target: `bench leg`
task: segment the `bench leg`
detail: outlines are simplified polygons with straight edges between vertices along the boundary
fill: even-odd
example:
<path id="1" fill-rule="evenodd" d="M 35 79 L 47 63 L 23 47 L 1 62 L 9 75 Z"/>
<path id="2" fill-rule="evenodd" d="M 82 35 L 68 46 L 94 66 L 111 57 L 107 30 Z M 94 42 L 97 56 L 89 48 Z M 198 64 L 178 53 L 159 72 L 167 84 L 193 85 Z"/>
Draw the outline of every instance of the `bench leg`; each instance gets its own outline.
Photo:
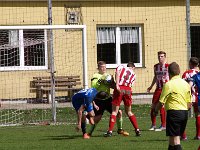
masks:
<path id="1" fill-rule="evenodd" d="M 37 89 L 36 94 L 36 102 L 42 102 L 43 97 L 43 93 L 41 89 Z"/>
<path id="2" fill-rule="evenodd" d="M 68 93 L 68 97 L 70 100 L 71 102 L 72 97 L 74 92 L 71 90 L 69 90 Z"/>
<path id="3" fill-rule="evenodd" d="M 47 103 L 52 103 L 51 94 L 49 91 L 46 95 L 47 95 Z"/>

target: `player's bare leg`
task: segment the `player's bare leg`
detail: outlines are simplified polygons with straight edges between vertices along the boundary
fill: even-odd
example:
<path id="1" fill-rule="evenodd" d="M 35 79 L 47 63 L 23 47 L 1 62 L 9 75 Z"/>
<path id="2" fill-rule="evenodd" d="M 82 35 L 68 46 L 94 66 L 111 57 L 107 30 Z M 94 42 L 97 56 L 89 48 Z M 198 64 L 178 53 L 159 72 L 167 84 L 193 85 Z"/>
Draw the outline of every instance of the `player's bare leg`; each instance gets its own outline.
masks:
<path id="1" fill-rule="evenodd" d="M 169 136 L 169 145 L 168 149 L 171 150 L 177 149 L 178 150 L 182 150 L 182 148 L 180 144 L 180 137 L 178 136 Z"/>

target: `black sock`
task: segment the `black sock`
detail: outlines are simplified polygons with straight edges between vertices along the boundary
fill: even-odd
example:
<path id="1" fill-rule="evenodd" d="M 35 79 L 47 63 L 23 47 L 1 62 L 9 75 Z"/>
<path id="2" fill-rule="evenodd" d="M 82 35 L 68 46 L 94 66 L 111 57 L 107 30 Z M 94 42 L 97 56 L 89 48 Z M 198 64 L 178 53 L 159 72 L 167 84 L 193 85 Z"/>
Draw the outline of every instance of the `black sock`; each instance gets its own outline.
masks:
<path id="1" fill-rule="evenodd" d="M 182 150 L 182 149 L 181 145 L 174 145 L 174 150 Z"/>
<path id="2" fill-rule="evenodd" d="M 174 146 L 170 145 L 168 146 L 168 150 L 174 150 Z"/>
<path id="3" fill-rule="evenodd" d="M 81 123 L 81 125 L 82 133 L 85 134 L 86 132 L 86 123 Z"/>
<path id="4" fill-rule="evenodd" d="M 93 132 L 96 126 L 95 123 L 93 126 L 92 124 L 89 132 L 90 135 L 92 135 Z"/>

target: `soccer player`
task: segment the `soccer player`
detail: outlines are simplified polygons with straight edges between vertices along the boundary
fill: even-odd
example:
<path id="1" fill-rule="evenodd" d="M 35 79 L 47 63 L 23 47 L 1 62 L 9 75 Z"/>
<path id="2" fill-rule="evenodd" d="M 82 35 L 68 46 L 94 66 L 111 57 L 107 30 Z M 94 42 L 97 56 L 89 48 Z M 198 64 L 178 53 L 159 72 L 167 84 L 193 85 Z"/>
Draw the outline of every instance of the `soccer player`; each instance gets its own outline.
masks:
<path id="1" fill-rule="evenodd" d="M 161 94 L 160 99 L 154 111 L 154 115 L 158 114 L 158 110 L 162 108 L 164 104 L 167 113 L 166 122 L 166 135 L 169 136 L 169 143 L 168 150 L 182 150 L 182 148 L 180 142 L 180 137 L 183 133 L 185 129 L 187 123 L 188 117 L 188 109 L 190 109 L 191 105 L 191 88 L 190 86 L 185 80 L 181 79 L 180 75 L 180 69 L 179 65 L 175 62 L 169 64 L 169 74 L 170 80 L 163 87 L 162 93 Z"/>
<path id="2" fill-rule="evenodd" d="M 122 65 L 119 65 L 116 69 L 116 88 L 115 88 L 113 93 L 112 108 L 112 114 L 110 115 L 109 128 L 106 134 L 103 136 L 108 137 L 112 136 L 112 131 L 114 127 L 116 120 L 116 116 L 119 110 L 120 104 L 123 99 L 126 114 L 129 118 L 130 121 L 135 129 L 136 136 L 140 136 L 141 135 L 140 130 L 138 127 L 138 124 L 136 118 L 131 109 L 132 103 L 132 88 L 131 88 L 135 80 L 136 76 L 136 75 L 134 72 L 135 65 L 131 62 L 129 62 L 126 67 Z"/>
<path id="3" fill-rule="evenodd" d="M 199 66 L 198 68 L 199 63 L 199 59 L 196 57 L 191 57 L 189 63 L 189 67 L 190 69 L 184 72 L 182 76 L 183 79 L 189 83 L 189 82 L 192 77 L 193 76 L 199 72 Z M 200 125 L 200 119 L 198 119 L 198 101 L 197 103 L 198 99 L 198 95 L 197 88 L 195 85 L 191 88 L 192 96 L 192 101 L 194 109 L 196 120 L 196 137 L 197 139 L 199 135 L 200 137 L 200 126 L 197 125 Z M 181 140 L 187 140 L 186 132 L 185 131 L 181 137 Z"/>
<path id="4" fill-rule="evenodd" d="M 154 67 L 154 77 L 152 81 L 151 85 L 147 90 L 147 92 L 151 92 L 150 91 L 156 82 L 156 88 L 154 93 L 153 96 L 151 110 L 150 116 L 151 114 L 151 120 L 152 124 L 149 130 L 153 131 L 153 130 L 157 131 L 161 131 L 166 129 L 166 115 L 165 111 L 164 106 L 160 109 L 160 113 L 161 123 L 160 127 L 157 130 L 156 127 L 156 116 L 153 115 L 153 110 L 154 112 L 155 107 L 159 101 L 160 95 L 162 91 L 163 86 L 167 81 L 168 83 L 169 78 L 168 71 L 168 66 L 169 66 L 167 62 L 166 61 L 166 53 L 163 51 L 159 51 L 158 54 L 158 59 L 159 63 L 155 64 Z"/>
<path id="5" fill-rule="evenodd" d="M 97 89 L 98 93 L 94 101 L 94 108 L 95 116 L 94 118 L 95 124 L 96 125 L 92 127 L 95 127 L 101 119 L 103 114 L 105 110 L 109 112 L 111 115 L 112 111 L 112 98 L 110 94 L 110 88 L 114 88 L 115 87 L 115 83 L 113 78 L 110 74 L 106 73 L 106 63 L 103 61 L 99 61 L 97 65 L 98 65 L 98 73 L 95 73 L 92 78 L 91 81 L 92 87 Z M 123 130 L 122 127 L 123 120 L 122 117 L 122 112 L 120 109 L 117 115 L 117 120 L 118 134 L 125 135 L 123 136 L 128 136 L 129 134 L 129 133 Z M 91 135 L 94 129 L 95 128 L 91 128 L 89 135 Z M 110 79 L 107 78 L 109 77 Z"/>
<path id="6" fill-rule="evenodd" d="M 196 118 L 196 135 L 194 139 L 199 140 L 200 140 L 200 94 L 198 94 L 198 97 L 196 101 L 196 108 L 194 109 L 197 109 Z M 200 72 L 198 72 L 198 73 L 194 75 L 191 79 L 192 79 L 190 82 L 191 85 L 191 82 L 194 83 L 194 84 L 197 88 L 198 89 L 198 93 L 200 93 Z"/>
<path id="7" fill-rule="evenodd" d="M 97 90 L 94 88 L 88 88 L 90 89 L 85 89 L 81 90 L 75 94 L 74 95 L 72 98 L 72 102 L 73 106 L 75 109 L 77 113 L 77 125 L 76 129 L 78 132 L 81 128 L 82 130 L 84 140 L 85 139 L 89 139 L 90 137 L 86 132 L 86 115 L 90 116 L 89 117 L 89 120 L 91 125 L 94 126 L 94 115 L 95 115 L 93 110 L 93 106 L 92 102 L 95 97 L 97 93 Z M 86 114 L 87 113 L 89 114 Z"/>

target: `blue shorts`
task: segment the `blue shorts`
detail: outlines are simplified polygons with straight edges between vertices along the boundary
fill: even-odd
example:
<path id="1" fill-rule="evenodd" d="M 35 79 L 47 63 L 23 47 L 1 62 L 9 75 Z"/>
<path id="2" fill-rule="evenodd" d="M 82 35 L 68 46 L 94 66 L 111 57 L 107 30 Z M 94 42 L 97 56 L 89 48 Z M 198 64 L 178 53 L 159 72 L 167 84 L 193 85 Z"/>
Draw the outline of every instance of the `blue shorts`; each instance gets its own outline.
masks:
<path id="1" fill-rule="evenodd" d="M 76 111 L 80 110 L 79 109 L 82 105 L 84 106 L 86 111 L 89 112 L 91 112 L 93 110 L 93 106 L 92 102 L 94 99 L 97 93 L 97 90 L 93 88 L 89 88 L 91 89 L 82 90 L 75 94 L 72 98 L 72 104 Z"/>

